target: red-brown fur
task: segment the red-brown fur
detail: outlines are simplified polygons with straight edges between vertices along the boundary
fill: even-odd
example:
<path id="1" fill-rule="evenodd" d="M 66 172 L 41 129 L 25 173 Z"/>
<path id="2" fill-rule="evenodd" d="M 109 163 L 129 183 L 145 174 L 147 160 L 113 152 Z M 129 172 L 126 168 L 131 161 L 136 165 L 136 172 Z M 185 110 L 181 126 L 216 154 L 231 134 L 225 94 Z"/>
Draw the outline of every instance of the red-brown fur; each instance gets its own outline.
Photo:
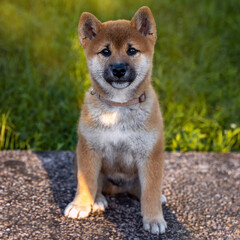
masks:
<path id="1" fill-rule="evenodd" d="M 87 215 L 97 198 L 102 196 L 100 192 L 113 193 L 127 191 L 141 199 L 141 211 L 143 216 L 144 228 L 153 233 L 165 232 L 166 224 L 163 217 L 161 202 L 162 185 L 164 141 L 163 132 L 163 121 L 157 97 L 151 84 L 151 76 L 152 60 L 155 42 L 157 38 L 155 22 L 149 8 L 141 7 L 134 16 L 131 21 L 123 20 L 112 21 L 101 23 L 96 17 L 89 13 L 83 13 L 80 19 L 78 29 L 80 42 L 89 61 L 94 58 L 98 59 L 99 64 L 103 67 L 112 62 L 120 61 L 126 61 L 135 68 L 142 60 L 141 56 L 145 56 L 149 61 L 150 65 L 149 70 L 143 80 L 137 87 L 128 93 L 129 100 L 138 97 L 145 91 L 146 97 L 146 101 L 140 104 L 140 109 L 147 109 L 152 106 L 148 117 L 144 123 L 144 131 L 151 132 L 156 132 L 157 138 L 152 148 L 149 152 L 146 160 L 138 159 L 126 167 L 122 161 L 122 157 L 114 159 L 114 165 L 101 158 L 101 153 L 92 146 L 82 129 L 102 129 L 101 122 L 92 112 L 95 108 L 110 119 L 109 126 L 114 125 L 115 117 L 118 118 L 96 97 L 87 92 L 79 121 L 78 140 L 76 155 L 76 161 L 78 185 L 76 196 L 74 200 L 66 210 L 66 215 L 70 217 L 82 217 Z M 118 187 L 113 185 L 107 181 L 105 176 L 114 174 L 121 172 L 126 179 L 132 179 L 138 177 L 137 183 L 130 188 Z M 98 83 L 92 74 L 92 86 L 96 92 L 106 99 L 111 97 L 111 91 L 110 93 Z M 130 42 L 136 49 L 140 49 L 140 53 L 133 58 L 130 56 L 126 55 L 127 47 Z M 107 58 L 102 57 L 99 53 L 105 46 L 107 42 L 110 46 L 111 50 L 113 54 Z M 119 114 L 118 109 L 115 114 Z M 76 215 L 74 211 L 79 211 Z"/>

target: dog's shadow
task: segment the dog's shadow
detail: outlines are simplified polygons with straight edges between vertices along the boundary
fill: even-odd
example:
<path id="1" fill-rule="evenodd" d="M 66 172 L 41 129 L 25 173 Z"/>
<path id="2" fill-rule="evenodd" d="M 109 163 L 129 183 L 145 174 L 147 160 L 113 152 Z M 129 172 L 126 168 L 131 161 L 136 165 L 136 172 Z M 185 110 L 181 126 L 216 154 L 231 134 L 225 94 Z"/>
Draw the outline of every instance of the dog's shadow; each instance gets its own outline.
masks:
<path id="1" fill-rule="evenodd" d="M 97 214 L 95 213 L 90 215 L 91 221 L 98 221 L 98 228 L 105 227 L 114 228 L 114 232 L 117 231 L 121 234 L 121 239 L 156 239 L 156 236 L 150 234 L 144 231 L 142 227 L 142 217 L 140 213 L 140 205 L 139 201 L 125 194 L 120 194 L 116 196 L 106 196 L 109 207 L 104 213 Z M 63 152 L 35 152 L 35 153 L 41 161 L 51 181 L 51 191 L 57 205 L 61 210 L 62 214 L 63 214 L 65 207 L 73 200 L 76 190 L 77 185 L 74 179 L 73 166 L 73 161 L 74 153 L 69 151 Z M 164 216 L 168 226 L 166 233 L 160 235 L 160 239 L 191 239 L 191 235 L 179 221 L 178 221 L 176 216 L 167 205 L 163 205 L 163 210 Z M 110 228 L 108 232 L 113 232 Z"/>

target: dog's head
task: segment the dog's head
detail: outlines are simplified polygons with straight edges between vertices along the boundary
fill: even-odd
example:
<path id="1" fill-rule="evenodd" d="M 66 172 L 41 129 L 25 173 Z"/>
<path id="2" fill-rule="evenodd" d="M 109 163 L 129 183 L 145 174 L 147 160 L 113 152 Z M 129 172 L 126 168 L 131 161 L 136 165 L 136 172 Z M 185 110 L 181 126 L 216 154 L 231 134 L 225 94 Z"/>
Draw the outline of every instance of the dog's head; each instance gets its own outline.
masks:
<path id="1" fill-rule="evenodd" d="M 102 23 L 92 14 L 86 12 L 82 13 L 79 23 L 78 28 L 80 42 L 84 50 L 87 60 L 94 87 L 100 88 L 104 90 L 104 92 L 108 92 L 126 89 L 136 89 L 151 74 L 152 64 L 152 60 L 155 42 L 157 37 L 156 32 L 156 25 L 150 9 L 147 7 L 141 7 L 135 14 L 131 21 L 123 20 L 110 21 Z"/>

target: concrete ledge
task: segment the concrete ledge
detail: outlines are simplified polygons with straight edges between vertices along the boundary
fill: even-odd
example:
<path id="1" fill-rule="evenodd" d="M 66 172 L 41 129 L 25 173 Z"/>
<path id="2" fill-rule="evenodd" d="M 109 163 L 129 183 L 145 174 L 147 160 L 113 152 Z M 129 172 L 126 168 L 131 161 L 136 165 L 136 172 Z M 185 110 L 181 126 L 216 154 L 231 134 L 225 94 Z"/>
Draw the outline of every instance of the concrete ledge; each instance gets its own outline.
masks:
<path id="1" fill-rule="evenodd" d="M 0 194 L 1 208 L 0 239 L 7 239 L 126 239 L 217 239 L 240 239 L 239 221 L 240 195 L 239 187 L 240 183 L 240 153 L 224 154 L 202 153 L 166 153 L 165 175 L 164 182 L 164 194 L 169 202 L 164 207 L 164 215 L 168 225 L 167 232 L 157 237 L 147 233 L 142 228 L 142 221 L 140 213 L 140 205 L 138 201 L 126 195 L 112 196 L 106 196 L 110 207 L 105 213 L 92 215 L 85 220 L 76 220 L 68 219 L 63 216 L 64 207 L 73 199 L 76 187 L 73 178 L 73 153 L 69 151 L 60 152 L 0 151 L 0 177 L 1 183 Z"/>

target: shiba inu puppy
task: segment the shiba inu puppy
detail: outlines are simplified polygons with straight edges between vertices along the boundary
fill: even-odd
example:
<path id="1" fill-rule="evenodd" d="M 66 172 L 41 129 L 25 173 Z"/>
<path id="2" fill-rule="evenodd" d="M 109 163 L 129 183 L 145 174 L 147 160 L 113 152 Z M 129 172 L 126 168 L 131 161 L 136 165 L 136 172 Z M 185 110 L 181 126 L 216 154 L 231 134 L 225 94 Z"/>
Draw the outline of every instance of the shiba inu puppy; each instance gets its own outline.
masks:
<path id="1" fill-rule="evenodd" d="M 157 97 L 151 84 L 152 62 L 155 42 L 157 37 L 155 22 L 149 7 L 142 7 L 135 14 L 131 21 L 124 20 L 110 21 L 102 23 L 92 14 L 85 12 L 81 16 L 78 27 L 79 39 L 85 53 L 92 83 L 92 89 L 86 93 L 78 128 L 78 142 L 76 152 L 76 163 L 78 184 L 75 199 L 65 208 L 65 216 L 72 218 L 83 218 L 88 216 L 91 211 L 105 210 L 108 205 L 103 193 L 113 194 L 126 191 L 140 198 L 144 229 L 154 234 L 165 233 L 166 223 L 164 219 L 161 204 L 166 201 L 165 197 L 161 194 L 162 190 L 163 158 L 164 142 L 162 117 Z"/>

